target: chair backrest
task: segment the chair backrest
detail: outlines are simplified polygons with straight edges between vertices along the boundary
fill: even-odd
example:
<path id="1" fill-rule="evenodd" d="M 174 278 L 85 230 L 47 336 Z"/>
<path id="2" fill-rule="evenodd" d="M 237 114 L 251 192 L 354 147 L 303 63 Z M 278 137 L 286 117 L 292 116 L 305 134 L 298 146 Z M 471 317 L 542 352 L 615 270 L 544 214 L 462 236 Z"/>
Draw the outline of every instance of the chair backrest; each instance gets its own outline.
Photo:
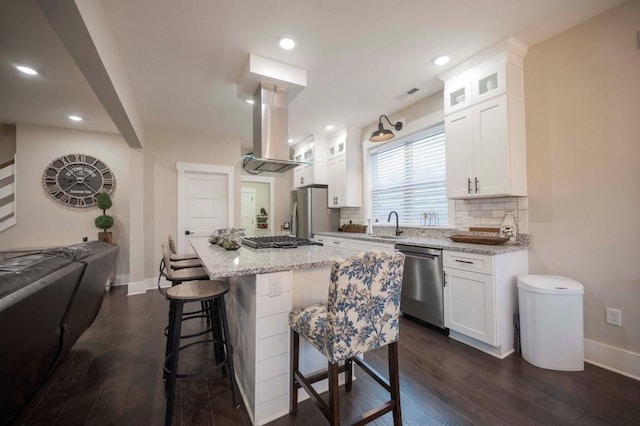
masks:
<path id="1" fill-rule="evenodd" d="M 404 255 L 400 253 L 387 253 L 374 251 L 361 253 L 333 264 L 332 268 L 327 307 L 327 354 L 331 362 L 343 360 L 388 344 L 398 340 L 400 297 L 404 264 Z"/>
<path id="2" fill-rule="evenodd" d="M 161 245 L 164 264 L 164 269 L 166 278 L 170 280 L 172 279 L 172 274 L 171 261 L 170 259 L 172 254 L 168 245 L 169 244 L 162 243 Z"/>
<path id="3" fill-rule="evenodd" d="M 168 245 L 170 250 L 172 254 L 176 254 L 176 250 L 175 243 L 171 235 L 168 235 Z"/>

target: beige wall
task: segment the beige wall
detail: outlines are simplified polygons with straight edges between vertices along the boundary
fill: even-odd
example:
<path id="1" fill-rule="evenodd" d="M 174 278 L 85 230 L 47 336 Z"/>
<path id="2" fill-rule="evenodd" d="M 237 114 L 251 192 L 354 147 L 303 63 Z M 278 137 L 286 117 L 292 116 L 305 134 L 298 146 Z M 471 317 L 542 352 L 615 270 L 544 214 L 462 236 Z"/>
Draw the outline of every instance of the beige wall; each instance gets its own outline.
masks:
<path id="1" fill-rule="evenodd" d="M 530 272 L 557 274 L 577 279 L 585 285 L 585 338 L 640 353 L 640 114 L 640 52 L 636 47 L 636 33 L 640 19 L 640 1 L 628 1 L 620 6 L 532 47 L 525 58 L 524 70 L 525 74 L 529 211 L 529 228 L 534 237 L 534 247 L 530 254 Z M 622 309 L 623 327 L 619 328 L 605 323 L 606 306 Z"/>
<path id="2" fill-rule="evenodd" d="M 0 164 L 13 160 L 16 150 L 16 125 L 2 124 L 0 122 Z"/>
<path id="3" fill-rule="evenodd" d="M 404 124 L 405 126 L 413 121 L 418 120 L 435 113 L 441 113 L 443 109 L 443 92 L 437 92 L 406 107 L 398 111 L 387 115 L 392 123 L 393 122 L 404 119 Z M 368 140 L 372 132 L 376 130 L 378 121 L 377 118 L 374 122 L 364 127 L 362 131 L 362 140 Z M 383 122 L 385 128 L 393 130 L 395 134 L 399 134 L 388 125 L 385 119 Z"/>
<path id="4" fill-rule="evenodd" d="M 116 185 L 113 195 L 113 207 L 107 212 L 115 218 L 115 224 L 113 228 L 115 242 L 121 247 L 116 268 L 116 275 L 129 274 L 129 198 L 128 183 L 129 179 L 128 156 L 129 148 L 119 135 L 81 131 L 30 125 L 18 124 L 16 141 L 17 155 L 17 186 L 16 190 L 17 206 L 17 224 L 0 234 L 0 249 L 62 245 L 66 245 L 80 242 L 85 235 L 91 240 L 95 240 L 99 231 L 94 224 L 94 220 L 101 212 L 95 207 L 81 209 L 63 206 L 48 196 L 42 188 L 42 175 L 47 165 L 58 156 L 73 153 L 82 153 L 93 156 L 105 162 L 112 170 L 116 179 Z"/>
<path id="5" fill-rule="evenodd" d="M 176 162 L 183 162 L 235 167 L 241 157 L 241 141 L 222 137 L 166 129 L 156 126 L 146 126 L 145 131 L 144 166 L 144 212 L 145 234 L 145 278 L 156 277 L 160 253 L 160 246 L 169 233 L 175 236 L 177 232 L 177 177 Z M 289 220 L 288 215 L 289 192 L 291 188 L 291 172 L 281 177 L 276 177 L 274 190 L 275 212 L 268 212 L 274 215 L 276 231 L 283 221 Z M 240 226 L 240 175 L 236 173 L 234 184 L 235 199 L 234 214 L 234 224 Z M 269 210 L 268 204 L 264 207 Z"/>
<path id="6" fill-rule="evenodd" d="M 144 164 L 145 184 L 144 188 L 145 200 L 146 245 L 145 278 L 157 277 L 157 270 L 160 257 L 160 246 L 169 234 L 176 236 L 177 230 L 177 162 L 184 162 L 234 167 L 240 156 L 240 141 L 216 137 L 208 135 L 171 130 L 158 127 L 146 126 L 145 131 Z M 239 177 L 234 184 L 235 191 L 239 194 Z M 237 206 L 233 210 L 239 214 L 239 197 L 235 197 Z"/>

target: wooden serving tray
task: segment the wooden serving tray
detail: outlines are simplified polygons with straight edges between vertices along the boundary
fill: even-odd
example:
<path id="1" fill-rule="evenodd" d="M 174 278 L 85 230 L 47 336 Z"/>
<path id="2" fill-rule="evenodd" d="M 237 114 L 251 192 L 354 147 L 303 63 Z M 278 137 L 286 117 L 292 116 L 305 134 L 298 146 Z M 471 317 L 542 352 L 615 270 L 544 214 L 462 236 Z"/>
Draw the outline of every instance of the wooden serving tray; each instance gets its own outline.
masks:
<path id="1" fill-rule="evenodd" d="M 477 244 L 496 245 L 500 245 L 504 243 L 510 239 L 506 237 L 493 236 L 459 235 L 452 235 L 448 237 L 455 242 L 472 243 Z"/>

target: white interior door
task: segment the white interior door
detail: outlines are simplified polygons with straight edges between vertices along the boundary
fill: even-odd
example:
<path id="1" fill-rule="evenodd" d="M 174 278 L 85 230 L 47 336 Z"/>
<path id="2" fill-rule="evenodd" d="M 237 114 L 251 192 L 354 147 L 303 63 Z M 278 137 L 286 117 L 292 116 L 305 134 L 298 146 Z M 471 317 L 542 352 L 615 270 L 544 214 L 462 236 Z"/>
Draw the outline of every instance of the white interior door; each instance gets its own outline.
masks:
<path id="1" fill-rule="evenodd" d="M 179 252 L 191 252 L 191 248 L 186 238 L 188 236 L 209 236 L 215 229 L 230 227 L 232 214 L 231 174 L 226 170 L 219 170 L 215 166 L 185 167 L 179 163 L 178 184 L 178 236 Z"/>
<path id="2" fill-rule="evenodd" d="M 255 198 L 256 190 L 253 188 L 241 188 L 241 225 L 245 230 L 245 234 L 248 236 L 255 236 L 256 223 L 255 225 L 256 217 Z"/>

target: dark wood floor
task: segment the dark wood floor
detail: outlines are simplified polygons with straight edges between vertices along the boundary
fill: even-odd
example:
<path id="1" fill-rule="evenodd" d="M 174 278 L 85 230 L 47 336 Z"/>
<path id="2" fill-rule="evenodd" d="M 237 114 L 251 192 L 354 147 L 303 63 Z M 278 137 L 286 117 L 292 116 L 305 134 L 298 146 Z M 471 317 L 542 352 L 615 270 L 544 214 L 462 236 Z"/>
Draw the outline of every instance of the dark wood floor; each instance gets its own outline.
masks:
<path id="1" fill-rule="evenodd" d="M 607 371 L 587 364 L 584 372 L 558 372 L 536 368 L 515 354 L 501 361 L 436 333 L 408 320 L 401 319 L 400 362 L 403 420 L 406 425 L 445 425 L 486 424 L 494 425 L 565 424 L 585 425 L 589 424 L 640 425 L 640 382 Z M 40 425 L 162 425 L 165 406 L 161 373 L 164 344 L 163 330 L 167 316 L 167 303 L 157 292 L 127 297 L 124 288 L 116 288 L 106 298 L 99 316 L 21 414 L 15 424 Z M 175 410 L 174 425 L 250 425 L 245 408 L 233 411 L 228 381 L 216 374 L 179 382 Z M 360 373 L 351 394 L 341 393 L 341 409 L 345 420 L 354 419 L 357 414 L 382 402 L 386 395 L 366 374 Z M 326 425 L 317 408 L 306 401 L 301 403 L 297 417 L 283 417 L 271 425 Z M 184 356 L 180 363 L 187 369 L 195 369 L 207 361 L 202 348 Z M 373 351 L 366 358 L 385 373 L 385 351 Z M 388 415 L 373 424 L 393 424 Z"/>

